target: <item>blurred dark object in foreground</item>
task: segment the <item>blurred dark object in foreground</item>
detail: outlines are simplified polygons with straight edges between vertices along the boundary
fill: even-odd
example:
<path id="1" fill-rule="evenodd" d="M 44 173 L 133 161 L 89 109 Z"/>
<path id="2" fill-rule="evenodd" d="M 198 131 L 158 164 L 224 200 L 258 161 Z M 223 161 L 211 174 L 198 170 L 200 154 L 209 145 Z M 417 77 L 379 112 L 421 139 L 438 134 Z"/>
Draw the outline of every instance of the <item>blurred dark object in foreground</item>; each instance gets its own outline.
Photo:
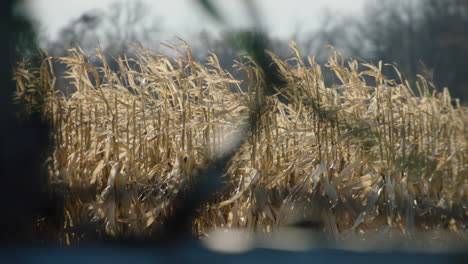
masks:
<path id="1" fill-rule="evenodd" d="M 33 242 L 34 219 L 42 216 L 55 214 L 55 206 L 47 201 L 47 175 L 44 170 L 43 164 L 49 144 L 49 130 L 48 125 L 42 122 L 39 114 L 33 114 L 25 118 L 18 118 L 20 107 L 12 103 L 12 98 L 15 87 L 12 77 L 12 67 L 14 63 L 25 50 L 20 50 L 24 47 L 30 50 L 34 45 L 34 38 L 29 21 L 13 12 L 14 6 L 21 1 L 7 0 L 1 2 L 0 14 L 1 24 L 0 22 L 1 33 L 4 38 L 0 43 L 0 50 L 3 61 L 0 74 L 1 83 L 0 92 L 0 122 L 1 126 L 0 135 L 0 171 L 2 187 L 0 191 L 0 201 L 2 201 L 0 217 L 0 242 L 4 243 L 19 242 Z"/>
<path id="2" fill-rule="evenodd" d="M 1 132 L 0 172 L 3 178 L 3 188 L 0 192 L 0 197 L 3 202 L 0 224 L 1 223 L 0 240 L 3 244 L 0 248 L 0 255 L 3 263 L 35 263 L 39 262 L 52 263 L 72 263 L 95 262 L 102 260 L 115 263 L 198 262 L 202 259 L 209 262 L 280 263 L 292 261 L 314 260 L 330 263 L 373 261 L 381 263 L 463 263 L 467 258 L 466 254 L 446 253 L 433 254 L 423 253 L 361 253 L 350 251 L 323 249 L 310 250 L 301 252 L 264 249 L 256 249 L 240 254 L 222 254 L 207 250 L 195 242 L 188 243 L 181 240 L 172 247 L 161 247 L 169 239 L 185 235 L 190 232 L 190 224 L 198 206 L 204 202 L 217 186 L 210 180 L 221 175 L 230 156 L 221 159 L 205 172 L 207 177 L 200 184 L 200 188 L 195 188 L 180 200 L 181 204 L 175 211 L 173 218 L 169 218 L 163 237 L 157 247 L 152 244 L 137 244 L 138 248 L 117 246 L 109 247 L 83 247 L 79 249 L 50 247 L 41 249 L 30 245 L 35 242 L 34 221 L 42 216 L 50 221 L 61 215 L 57 205 L 59 200 L 49 198 L 47 190 L 47 175 L 42 165 L 50 143 L 48 139 L 49 129 L 41 120 L 40 115 L 32 115 L 27 119 L 20 120 L 15 116 L 19 109 L 10 100 L 15 87 L 11 79 L 11 61 L 2 65 L 1 79 L 4 85 L 0 90 Z M 276 69 L 268 68 L 269 62 L 262 55 L 266 44 L 258 38 L 246 35 L 245 39 L 247 43 L 251 43 L 252 50 L 248 53 L 253 54 L 265 72 L 265 87 L 269 89 L 283 85 L 283 80 L 279 77 Z M 1 51 L 5 53 L 3 58 L 11 58 L 15 47 L 15 22 L 11 12 L 13 0 L 2 1 L 1 16 L 2 22 L 0 26 L 8 41 L 2 41 Z M 253 112 L 250 126 L 255 127 L 255 121 L 258 113 Z M 6 242 L 15 246 L 5 246 Z M 274 93 L 272 90 L 266 90 L 270 94 Z M 52 228 L 45 231 L 51 233 Z M 38 236 L 41 240 L 46 238 Z M 121 243 L 127 241 L 115 241 Z"/>

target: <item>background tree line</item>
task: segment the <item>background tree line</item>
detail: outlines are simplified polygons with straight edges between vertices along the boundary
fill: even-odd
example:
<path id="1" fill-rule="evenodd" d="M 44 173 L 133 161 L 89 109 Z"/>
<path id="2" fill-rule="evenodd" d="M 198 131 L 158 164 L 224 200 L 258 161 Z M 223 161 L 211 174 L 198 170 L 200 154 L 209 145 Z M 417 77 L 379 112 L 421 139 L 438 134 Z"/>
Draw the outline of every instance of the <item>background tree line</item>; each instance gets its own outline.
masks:
<path id="1" fill-rule="evenodd" d="M 314 55 L 320 63 L 324 63 L 328 53 L 324 47 L 329 44 L 349 55 L 373 62 L 395 63 L 406 79 L 414 81 L 418 73 L 434 81 L 438 88 L 449 87 L 453 96 L 459 98 L 466 104 L 468 96 L 468 0 L 381 0 L 368 2 L 363 16 L 357 17 L 338 16 L 331 13 L 323 19 L 321 25 L 317 31 L 297 36 L 296 40 L 305 55 Z M 108 55 L 112 62 L 112 57 L 129 51 L 129 46 L 123 43 L 134 42 L 139 43 L 148 48 L 158 49 L 159 45 L 157 40 L 163 27 L 160 21 L 152 19 L 143 3 L 136 1 L 131 3 L 121 4 L 117 3 L 105 10 L 95 10 L 85 13 L 62 29 L 59 38 L 55 40 L 46 40 L 45 44 L 51 54 L 59 56 L 65 54 L 68 48 L 76 43 L 89 52 L 99 45 Z M 232 70 L 233 60 L 238 58 L 239 54 L 228 46 L 225 38 L 215 37 L 206 31 L 201 32 L 190 41 L 196 58 L 202 60 L 209 51 L 214 51 L 218 56 L 222 65 L 228 70 Z M 270 47 L 281 56 L 288 56 L 288 40 L 269 38 Z M 386 72 L 393 77 L 394 72 L 389 67 Z"/>

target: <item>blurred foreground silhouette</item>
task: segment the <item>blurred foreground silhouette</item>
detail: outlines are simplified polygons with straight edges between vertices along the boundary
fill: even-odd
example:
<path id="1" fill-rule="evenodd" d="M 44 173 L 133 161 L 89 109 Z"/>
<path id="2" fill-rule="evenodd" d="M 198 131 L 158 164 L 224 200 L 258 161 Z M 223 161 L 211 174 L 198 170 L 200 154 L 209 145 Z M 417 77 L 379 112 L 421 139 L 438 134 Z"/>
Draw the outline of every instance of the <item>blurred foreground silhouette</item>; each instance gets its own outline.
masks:
<path id="1" fill-rule="evenodd" d="M 147 241 L 129 238 L 114 237 L 109 239 L 110 244 L 97 248 L 60 249 L 53 246 L 46 248 L 36 248 L 42 243 L 50 241 L 34 226 L 44 218 L 45 223 L 38 226 L 52 229 L 46 230 L 46 236 L 55 228 L 61 228 L 63 202 L 61 195 L 49 191 L 48 175 L 43 166 L 47 153 L 51 149 L 48 124 L 42 122 L 40 98 L 38 106 L 30 116 L 20 119 L 16 116 L 23 111 L 11 101 L 14 85 L 10 80 L 12 75 L 11 64 L 18 59 L 14 54 L 15 45 L 16 21 L 11 12 L 14 1 L 3 1 L 1 11 L 2 31 L 11 41 L 2 42 L 1 50 L 4 54 L 3 58 L 11 58 L 2 68 L 1 80 L 8 89 L 2 89 L 0 94 L 2 118 L 0 170 L 4 185 L 0 197 L 5 204 L 2 211 L 0 223 L 2 247 L 0 251 L 3 258 L 9 262 L 31 263 L 41 261 L 78 263 L 100 259 L 117 263 L 122 262 L 190 262 L 202 259 L 209 262 L 231 261 L 280 263 L 285 261 L 322 260 L 331 263 L 335 262 L 373 260 L 385 263 L 403 262 L 410 263 L 429 263 L 462 262 L 466 255 L 454 253 L 429 254 L 425 253 L 358 253 L 344 250 L 312 249 L 305 248 L 301 253 L 267 249 L 256 249 L 237 255 L 208 251 L 197 242 L 190 241 L 191 229 L 189 225 L 198 214 L 198 210 L 220 186 L 219 182 L 231 158 L 244 141 L 240 140 L 223 156 L 211 160 L 207 167 L 201 171 L 202 179 L 194 182 L 191 188 L 177 196 L 173 212 L 167 219 L 163 234 Z M 248 125 L 244 133 L 255 133 L 264 102 L 262 95 L 275 95 L 275 89 L 285 88 L 284 76 L 279 73 L 277 68 L 270 68 L 270 61 L 263 51 L 268 47 L 261 34 L 242 33 L 240 37 L 245 49 L 264 74 L 260 79 L 263 84 L 256 92 L 257 97 L 248 116 Z M 326 119 L 333 113 L 327 112 L 317 112 L 317 118 Z M 141 249 L 117 246 L 114 244 L 141 246 Z M 169 251 L 163 246 L 170 240 L 174 240 Z M 310 102 L 311 108 L 317 111 L 320 104 Z M 257 201 L 262 198 L 259 190 Z M 209 1 L 200 1 L 207 5 Z"/>

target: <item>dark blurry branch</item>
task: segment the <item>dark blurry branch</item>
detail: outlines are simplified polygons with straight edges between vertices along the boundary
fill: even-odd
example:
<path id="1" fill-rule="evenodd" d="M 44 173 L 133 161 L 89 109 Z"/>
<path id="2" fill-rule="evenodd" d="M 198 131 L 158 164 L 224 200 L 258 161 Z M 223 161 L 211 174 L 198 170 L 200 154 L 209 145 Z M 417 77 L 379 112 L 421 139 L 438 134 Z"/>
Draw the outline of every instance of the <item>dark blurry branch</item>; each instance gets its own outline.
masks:
<path id="1" fill-rule="evenodd" d="M 0 174 L 2 178 L 2 189 L 0 193 L 0 199 L 3 203 L 0 215 L 0 242 L 7 243 L 30 242 L 34 240 L 33 227 L 37 214 L 54 214 L 54 207 L 47 198 L 48 196 L 46 191 L 48 178 L 43 165 L 49 145 L 49 128 L 38 113 L 33 113 L 27 118 L 18 119 L 18 114 L 21 110 L 21 106 L 13 104 L 13 94 L 16 88 L 12 80 L 12 65 L 22 55 L 29 55 L 35 51 L 35 34 L 31 22 L 24 16 L 19 16 L 13 12 L 15 5 L 19 5 L 21 1 L 6 0 L 1 2 L 0 13 L 0 32 L 5 39 L 0 43 L 0 50 L 5 61 L 1 67 L 0 78 L 2 85 L 0 91 L 0 123 L 3 127 L 0 131 Z"/>
<path id="2" fill-rule="evenodd" d="M 173 214 L 165 222 L 163 226 L 159 241 L 173 241 L 179 238 L 192 237 L 192 225 L 197 216 L 197 212 L 221 189 L 221 178 L 224 174 L 231 159 L 237 152 L 257 127 L 257 126 L 263 106 L 264 99 L 260 98 L 267 94 L 271 95 L 274 94 L 274 87 L 280 88 L 285 82 L 277 68 L 272 67 L 272 60 L 265 52 L 267 48 L 267 42 L 263 34 L 255 32 L 242 32 L 233 35 L 233 40 L 237 43 L 237 48 L 241 48 L 250 56 L 263 72 L 263 85 L 261 89 L 256 91 L 256 99 L 251 106 L 249 121 L 247 126 L 242 133 L 241 138 L 226 154 L 210 162 L 208 168 L 200 172 L 200 179 L 193 184 L 186 192 L 182 194 L 176 202 Z M 220 19 L 216 10 L 210 1 L 203 1 L 199 0 L 200 4 L 216 19 Z"/>

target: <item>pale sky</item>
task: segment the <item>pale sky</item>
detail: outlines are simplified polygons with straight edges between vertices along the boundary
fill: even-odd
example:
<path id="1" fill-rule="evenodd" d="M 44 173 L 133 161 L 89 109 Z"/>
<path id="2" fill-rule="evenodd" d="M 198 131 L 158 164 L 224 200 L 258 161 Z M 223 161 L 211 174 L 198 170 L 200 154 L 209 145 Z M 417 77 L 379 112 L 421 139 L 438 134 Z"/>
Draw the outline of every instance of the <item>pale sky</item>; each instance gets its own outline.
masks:
<path id="1" fill-rule="evenodd" d="M 314 29 L 321 21 L 326 10 L 337 16 L 359 16 L 362 12 L 366 0 L 254 0 L 253 2 L 258 8 L 261 19 L 271 35 L 288 39 L 294 32 L 306 32 Z M 211 31 L 218 31 L 215 23 L 201 11 L 195 0 L 142 0 L 142 2 L 147 3 L 155 20 L 160 21 L 165 34 L 174 34 L 185 38 L 197 33 L 204 29 Z M 56 37 L 58 30 L 64 26 L 71 20 L 77 18 L 86 11 L 97 8 L 108 8 L 115 0 L 26 0 L 28 9 L 38 20 L 49 36 Z M 226 17 L 231 21 L 236 21 L 235 26 L 244 27 L 251 24 L 245 11 L 242 0 L 215 0 Z M 132 0 L 116 0 L 120 1 L 134 1 Z"/>

